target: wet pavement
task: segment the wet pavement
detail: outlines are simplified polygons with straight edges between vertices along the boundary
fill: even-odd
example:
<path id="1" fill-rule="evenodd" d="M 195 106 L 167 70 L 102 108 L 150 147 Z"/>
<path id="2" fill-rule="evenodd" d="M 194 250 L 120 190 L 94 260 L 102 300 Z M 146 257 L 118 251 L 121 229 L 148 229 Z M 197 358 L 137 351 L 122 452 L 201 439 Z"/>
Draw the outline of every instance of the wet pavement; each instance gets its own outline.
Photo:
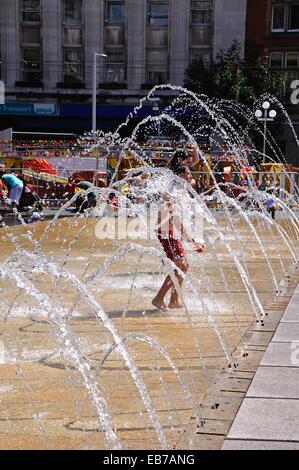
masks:
<path id="1" fill-rule="evenodd" d="M 222 448 L 229 450 L 235 449 L 246 450 L 256 449 L 291 450 L 299 449 L 299 340 L 299 284 L 298 284 L 278 325 L 267 349 L 256 372 Z"/>
<path id="2" fill-rule="evenodd" d="M 117 244 L 111 240 L 99 240 L 94 237 L 96 221 L 71 218 L 59 220 L 53 228 L 46 222 L 0 231 L 0 265 L 16 250 L 11 233 L 17 238 L 20 248 L 33 253 L 36 248 L 31 239 L 39 240 L 41 248 L 57 265 L 62 266 L 82 282 L 107 314 L 120 336 L 124 337 L 127 350 L 137 366 L 170 449 L 220 449 L 255 373 L 258 368 L 282 314 L 293 294 L 291 284 L 296 273 L 286 279 L 281 265 L 290 266 L 291 262 L 286 245 L 278 241 L 281 255 L 280 261 L 268 233 L 261 230 L 261 238 L 281 288 L 280 294 L 276 292 L 264 257 L 245 226 L 239 227 L 247 268 L 260 300 L 268 313 L 264 326 L 257 324 L 254 312 L 243 282 L 229 254 L 220 244 L 216 250 L 222 265 L 222 273 L 211 252 L 204 255 L 190 254 L 192 281 L 201 295 L 197 300 L 186 286 L 184 291 L 188 310 L 176 310 L 159 313 L 150 303 L 162 282 L 164 266 L 150 254 L 128 254 L 108 265 L 103 264 L 127 239 Z M 106 449 L 111 445 L 98 416 L 94 399 L 69 351 L 62 349 L 60 322 L 52 320 L 43 304 L 27 294 L 11 280 L 0 279 L 0 449 Z M 108 354 L 113 338 L 94 310 L 69 282 L 58 277 L 42 274 L 32 269 L 30 279 L 34 286 L 51 300 L 54 309 L 59 308 L 80 353 L 81 362 L 89 366 L 91 380 L 106 403 L 110 419 L 122 449 L 162 449 L 161 441 L 127 363 L 118 348 Z M 166 357 L 144 337 L 149 337 L 167 353 L 179 372 L 182 382 Z M 92 281 L 86 281 L 102 265 L 102 274 Z M 229 368 L 223 345 L 228 347 L 232 361 Z M 246 336 L 248 355 L 243 356 Z M 26 264 L 26 260 L 17 258 L 16 263 Z M 293 310 L 289 309 L 287 318 L 292 319 Z M 153 242 L 144 242 L 145 247 L 153 246 Z M 200 418 L 206 423 L 201 428 Z"/>

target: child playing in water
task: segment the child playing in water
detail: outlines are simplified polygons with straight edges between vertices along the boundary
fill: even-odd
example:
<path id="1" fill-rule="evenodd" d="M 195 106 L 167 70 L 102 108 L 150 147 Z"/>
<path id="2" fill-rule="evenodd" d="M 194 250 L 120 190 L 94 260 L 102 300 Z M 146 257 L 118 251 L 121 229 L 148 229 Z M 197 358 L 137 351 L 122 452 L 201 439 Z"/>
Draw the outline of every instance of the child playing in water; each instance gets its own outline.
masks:
<path id="1" fill-rule="evenodd" d="M 175 173 L 179 166 L 185 165 L 191 168 L 195 167 L 198 163 L 200 159 L 200 155 L 198 150 L 195 144 L 190 144 L 187 148 L 186 150 L 180 150 L 176 151 L 172 158 L 170 162 L 170 169 Z"/>
<path id="2" fill-rule="evenodd" d="M 87 196 L 83 193 L 79 195 L 76 201 L 76 212 L 84 213 L 83 212 L 90 207 L 95 207 L 96 205 L 96 192 L 92 191 L 87 194 Z M 88 181 L 80 181 L 80 182 L 76 184 L 76 189 L 81 190 L 87 191 L 94 186 L 92 183 Z"/>
<path id="3" fill-rule="evenodd" d="M 168 197 L 164 197 L 164 211 L 166 207 L 167 217 L 166 228 L 163 224 L 163 210 L 160 210 L 158 215 L 157 234 L 159 240 L 164 250 L 166 255 L 183 273 L 187 272 L 189 268 L 184 247 L 182 246 L 180 238 L 193 244 L 196 249 L 194 250 L 200 253 L 204 252 L 204 246 L 189 238 L 183 225 L 176 215 L 173 204 Z M 162 311 L 166 311 L 167 309 L 164 299 L 168 292 L 171 290 L 171 296 L 169 306 L 170 309 L 174 309 L 183 308 L 179 300 L 179 295 L 171 278 L 171 276 L 167 276 L 157 295 L 152 302 L 155 307 Z M 180 177 L 190 184 L 192 177 L 189 167 L 181 165 L 177 167 L 175 173 Z M 174 272 L 179 286 L 181 287 L 184 279 L 176 269 Z"/>
<path id="4" fill-rule="evenodd" d="M 267 210 L 271 215 L 271 216 L 274 221 L 276 217 L 276 213 L 277 205 L 275 199 L 271 196 L 274 192 L 274 188 L 270 188 L 266 191 L 269 195 L 266 203 L 267 209 Z"/>

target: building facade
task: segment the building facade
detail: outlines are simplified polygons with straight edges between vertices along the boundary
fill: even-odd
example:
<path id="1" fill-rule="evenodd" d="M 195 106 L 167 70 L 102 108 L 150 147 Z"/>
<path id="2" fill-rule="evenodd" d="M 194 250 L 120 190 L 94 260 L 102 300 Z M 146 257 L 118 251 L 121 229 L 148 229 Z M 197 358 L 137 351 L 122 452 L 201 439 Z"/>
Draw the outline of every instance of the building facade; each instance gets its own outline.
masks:
<path id="1" fill-rule="evenodd" d="M 286 83 L 283 97 L 285 106 L 290 115 L 298 136 L 299 134 L 299 105 L 291 98 L 294 96 L 294 87 L 299 88 L 299 52 L 299 0 L 248 0 L 247 7 L 246 38 L 246 56 L 249 60 L 263 57 L 268 62 L 269 72 L 282 73 L 286 79 Z M 299 167 L 298 148 L 296 142 L 289 129 L 289 126 L 285 126 L 285 130 L 281 138 L 282 149 L 287 156 L 289 161 Z"/>
<path id="2" fill-rule="evenodd" d="M 289 81 L 298 80 L 299 76 L 299 2 L 292 0 L 250 0 L 248 3 L 247 18 L 246 43 L 246 53 L 247 57 L 266 57 L 270 70 L 287 74 Z M 255 15 L 258 8 L 259 15 Z"/>
<path id="3" fill-rule="evenodd" d="M 21 101 L 28 100 L 60 103 L 64 102 L 89 103 L 93 84 L 93 68 L 94 52 L 99 52 L 96 63 L 98 93 L 104 103 L 135 103 L 155 84 L 169 83 L 184 86 L 187 68 L 191 61 L 200 56 L 208 64 L 220 49 L 229 47 L 235 38 L 244 44 L 245 30 L 246 0 L 1 0 L 0 30 L 1 78 L 6 85 L 6 101 Z"/>

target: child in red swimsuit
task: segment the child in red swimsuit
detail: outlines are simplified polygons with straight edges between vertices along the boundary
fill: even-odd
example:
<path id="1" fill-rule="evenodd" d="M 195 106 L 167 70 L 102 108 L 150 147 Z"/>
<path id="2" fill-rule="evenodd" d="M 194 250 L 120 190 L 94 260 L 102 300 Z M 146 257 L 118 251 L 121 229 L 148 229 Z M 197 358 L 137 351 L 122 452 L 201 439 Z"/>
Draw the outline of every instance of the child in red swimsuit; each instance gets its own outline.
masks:
<path id="1" fill-rule="evenodd" d="M 162 222 L 165 211 L 159 212 L 158 220 L 157 233 L 158 238 L 164 250 L 166 255 L 183 273 L 187 272 L 189 267 L 185 251 L 180 241 L 177 237 L 177 233 L 175 229 L 178 231 L 182 238 L 188 239 L 187 235 L 183 226 L 179 220 L 175 219 L 172 203 L 167 199 L 165 203 L 168 213 L 166 218 L 167 228 L 163 230 Z M 168 307 L 171 309 L 183 308 L 179 300 L 179 295 L 172 280 L 171 276 L 167 276 L 157 295 L 152 302 L 154 306 L 163 311 L 167 310 L 164 300 L 168 292 L 172 289 L 171 294 L 170 302 Z M 187 166 L 178 166 L 176 174 L 189 183 L 191 182 L 192 178 L 190 170 Z M 174 272 L 180 287 L 182 286 L 184 278 L 181 276 L 176 269 Z M 204 250 L 204 246 L 195 242 L 194 240 L 188 240 L 197 246 L 196 251 L 202 253 Z"/>

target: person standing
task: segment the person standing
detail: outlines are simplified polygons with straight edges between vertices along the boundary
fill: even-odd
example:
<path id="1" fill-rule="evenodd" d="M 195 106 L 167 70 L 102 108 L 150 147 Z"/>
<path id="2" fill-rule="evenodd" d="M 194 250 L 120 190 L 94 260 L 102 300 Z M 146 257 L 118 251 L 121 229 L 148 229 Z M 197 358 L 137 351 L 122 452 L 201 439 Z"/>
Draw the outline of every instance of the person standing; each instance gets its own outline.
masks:
<path id="1" fill-rule="evenodd" d="M 197 252 L 201 253 L 205 251 L 203 244 L 197 242 L 189 237 L 186 230 L 172 201 L 166 196 L 164 199 L 164 207 L 159 210 L 157 227 L 156 231 L 158 239 L 162 246 L 166 256 L 169 259 L 185 274 L 189 268 L 185 250 L 181 241 L 187 241 L 192 244 Z M 179 299 L 179 294 L 170 275 L 168 275 L 158 293 L 151 303 L 160 311 L 166 311 L 167 307 L 164 300 L 168 292 L 172 291 L 168 308 L 173 309 L 178 309 L 183 307 Z M 183 179 L 190 184 L 192 180 L 192 176 L 189 168 L 184 165 L 180 165 L 175 169 L 175 174 Z M 174 273 L 180 288 L 182 286 L 184 279 L 176 269 Z M 165 218 L 165 210 L 167 216 Z"/>
<path id="2" fill-rule="evenodd" d="M 13 209 L 18 207 L 23 190 L 24 186 L 23 181 L 19 179 L 16 175 L 2 172 L 0 172 L 0 178 L 6 187 L 8 191 L 8 198 L 9 198 L 11 202 L 11 206 Z"/>

